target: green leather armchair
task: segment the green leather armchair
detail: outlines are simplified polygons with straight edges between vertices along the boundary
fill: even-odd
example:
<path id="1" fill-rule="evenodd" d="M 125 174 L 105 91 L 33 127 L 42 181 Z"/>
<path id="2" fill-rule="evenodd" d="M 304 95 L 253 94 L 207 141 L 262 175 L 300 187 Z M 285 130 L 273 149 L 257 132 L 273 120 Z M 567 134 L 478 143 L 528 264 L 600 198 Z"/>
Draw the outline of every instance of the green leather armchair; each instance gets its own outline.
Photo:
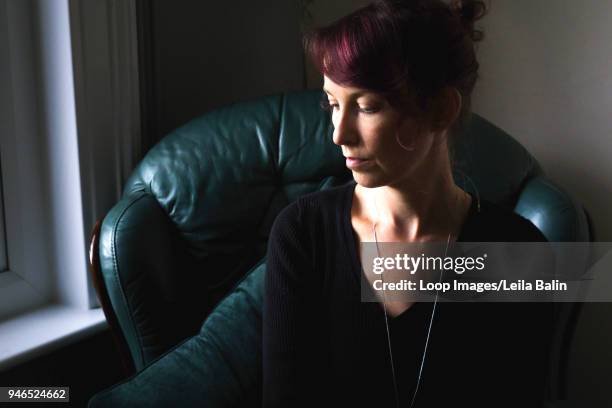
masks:
<path id="1" fill-rule="evenodd" d="M 90 407 L 189 406 L 228 407 L 261 405 L 261 316 L 266 243 L 271 224 L 281 209 L 302 194 L 342 184 L 351 178 L 339 148 L 332 143 L 330 116 L 319 107 L 322 95 L 319 91 L 303 91 L 267 97 L 256 101 L 232 105 L 206 114 L 175 130 L 150 150 L 128 180 L 121 201 L 107 214 L 93 240 L 92 258 L 99 297 L 124 356 L 128 371 L 135 374 L 124 382 L 97 394 L 90 400 Z M 532 221 L 550 241 L 589 241 L 589 228 L 584 209 L 545 176 L 537 161 L 509 135 L 475 114 L 464 132 L 458 139 L 453 153 L 457 184 L 470 191 L 477 189 L 481 197 L 508 207 Z M 561 362 L 572 333 L 564 333 L 557 352 Z M 575 308 L 567 312 L 570 318 Z"/>

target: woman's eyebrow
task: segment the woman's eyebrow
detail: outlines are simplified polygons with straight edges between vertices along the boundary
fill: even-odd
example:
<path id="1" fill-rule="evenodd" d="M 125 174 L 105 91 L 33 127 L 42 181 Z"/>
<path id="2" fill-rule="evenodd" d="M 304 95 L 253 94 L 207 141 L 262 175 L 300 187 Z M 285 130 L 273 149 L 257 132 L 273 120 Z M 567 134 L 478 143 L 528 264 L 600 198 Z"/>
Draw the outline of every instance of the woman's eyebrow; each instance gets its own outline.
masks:
<path id="1" fill-rule="evenodd" d="M 349 97 L 356 98 L 361 96 L 366 95 L 371 92 L 365 91 L 359 91 L 351 94 L 349 94 Z M 325 88 L 323 88 L 323 91 L 329 95 L 333 97 L 333 95 L 330 91 Z"/>

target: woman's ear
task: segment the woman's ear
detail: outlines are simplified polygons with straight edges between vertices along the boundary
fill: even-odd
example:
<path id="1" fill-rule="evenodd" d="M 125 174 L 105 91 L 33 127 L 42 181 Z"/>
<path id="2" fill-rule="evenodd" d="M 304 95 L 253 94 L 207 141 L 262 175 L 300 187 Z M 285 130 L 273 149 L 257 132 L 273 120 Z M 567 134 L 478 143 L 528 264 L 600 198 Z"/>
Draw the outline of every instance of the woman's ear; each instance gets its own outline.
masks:
<path id="1" fill-rule="evenodd" d="M 459 91 L 454 87 L 445 87 L 440 92 L 434 103 L 432 126 L 432 129 L 436 131 L 442 131 L 450 128 L 455 121 L 456 121 L 460 114 L 462 106 L 462 97 Z"/>

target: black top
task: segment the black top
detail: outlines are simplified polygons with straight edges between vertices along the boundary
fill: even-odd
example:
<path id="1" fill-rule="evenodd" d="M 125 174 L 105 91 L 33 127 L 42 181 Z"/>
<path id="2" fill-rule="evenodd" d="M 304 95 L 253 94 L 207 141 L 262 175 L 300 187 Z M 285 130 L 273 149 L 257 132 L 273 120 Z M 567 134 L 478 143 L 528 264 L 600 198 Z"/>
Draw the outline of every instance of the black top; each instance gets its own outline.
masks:
<path id="1" fill-rule="evenodd" d="M 263 407 L 328 406 L 396 407 L 383 309 L 379 303 L 361 302 L 360 284 L 362 271 L 356 248 L 357 238 L 351 225 L 351 206 L 356 183 L 352 181 L 342 186 L 302 197 L 281 211 L 272 228 L 268 248 L 263 315 Z M 548 303 L 438 303 L 415 407 L 439 406 L 443 403 L 451 403 L 455 406 L 473 406 L 477 403 L 490 406 L 510 405 L 543 399 L 552 328 L 552 305 Z M 410 406 L 423 351 L 433 303 L 421 302 L 414 305 L 389 322 L 394 363 L 402 407 Z M 475 197 L 458 239 L 465 242 L 514 242 L 547 241 L 537 228 L 523 217 L 484 200 L 478 213 L 477 201 Z"/>

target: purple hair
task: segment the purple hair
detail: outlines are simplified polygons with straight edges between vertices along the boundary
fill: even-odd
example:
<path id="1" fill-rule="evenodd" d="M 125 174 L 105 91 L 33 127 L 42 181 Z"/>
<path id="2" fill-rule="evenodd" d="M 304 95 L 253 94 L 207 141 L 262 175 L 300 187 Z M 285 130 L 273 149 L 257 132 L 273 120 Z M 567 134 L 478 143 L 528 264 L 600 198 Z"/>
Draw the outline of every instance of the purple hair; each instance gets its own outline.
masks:
<path id="1" fill-rule="evenodd" d="M 474 22 L 485 14 L 486 8 L 482 1 L 453 1 L 449 5 L 440 0 L 378 0 L 342 18 L 328 26 L 320 28 L 306 35 L 304 41 L 306 53 L 319 71 L 340 85 L 357 87 L 370 90 L 384 95 L 392 105 L 400 107 L 420 117 L 432 118 L 432 104 L 443 88 L 454 87 L 461 93 L 463 103 L 457 126 L 461 126 L 470 112 L 470 99 L 477 77 L 479 65 L 475 57 L 474 42 L 482 40 L 482 32 L 474 29 Z"/>

